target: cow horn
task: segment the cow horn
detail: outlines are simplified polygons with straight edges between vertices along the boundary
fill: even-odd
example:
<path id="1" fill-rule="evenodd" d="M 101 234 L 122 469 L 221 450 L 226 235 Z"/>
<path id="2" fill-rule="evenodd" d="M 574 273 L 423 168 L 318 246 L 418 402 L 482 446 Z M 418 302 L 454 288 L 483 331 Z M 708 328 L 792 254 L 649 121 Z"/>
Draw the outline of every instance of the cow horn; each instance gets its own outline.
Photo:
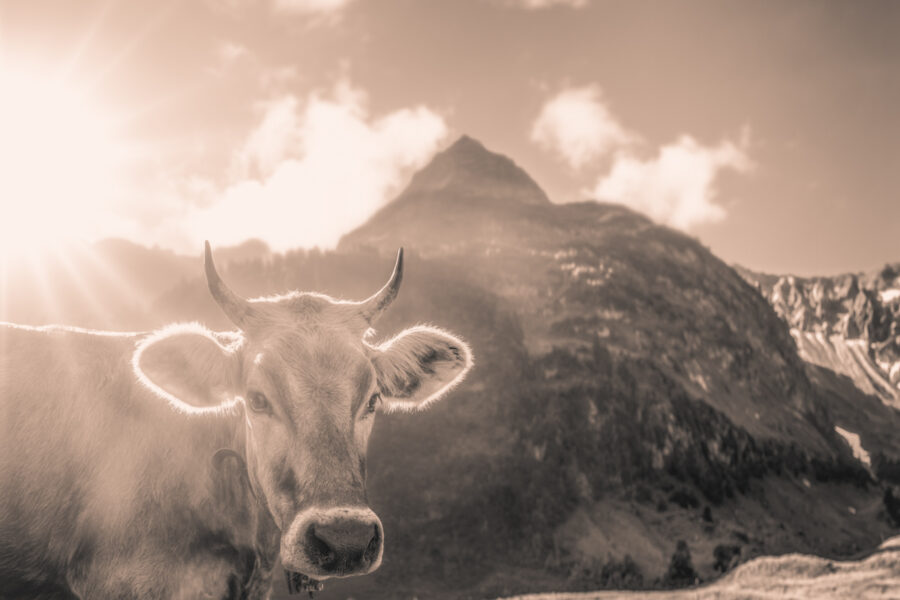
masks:
<path id="1" fill-rule="evenodd" d="M 369 324 L 373 324 L 381 314 L 391 303 L 396 298 L 402 281 L 403 273 L 403 248 L 401 247 L 398 251 L 395 265 L 391 276 L 387 283 L 377 292 L 372 296 L 361 303 L 361 313 L 363 317 Z"/>
<path id="2" fill-rule="evenodd" d="M 205 257 L 204 266 L 209 289 L 213 297 L 228 318 L 242 330 L 248 323 L 252 313 L 252 309 L 248 301 L 242 298 L 229 289 L 221 279 L 214 265 L 210 243 L 205 241 Z"/>

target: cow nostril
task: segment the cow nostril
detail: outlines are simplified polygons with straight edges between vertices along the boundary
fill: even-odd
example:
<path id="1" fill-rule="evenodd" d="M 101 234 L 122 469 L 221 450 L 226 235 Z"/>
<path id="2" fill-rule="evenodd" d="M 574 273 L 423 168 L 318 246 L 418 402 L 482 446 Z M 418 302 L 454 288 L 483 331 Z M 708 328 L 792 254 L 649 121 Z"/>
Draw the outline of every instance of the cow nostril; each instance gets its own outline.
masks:
<path id="1" fill-rule="evenodd" d="M 315 525 L 311 525 L 307 530 L 306 539 L 309 556 L 319 567 L 328 568 L 330 564 L 334 562 L 335 558 L 335 552 L 326 541 L 317 536 L 315 532 Z"/>
<path id="2" fill-rule="evenodd" d="M 372 536 L 366 547 L 364 556 L 369 562 L 373 562 L 377 557 L 379 553 L 381 544 L 380 532 L 377 526 L 373 526 L 374 531 Z"/>

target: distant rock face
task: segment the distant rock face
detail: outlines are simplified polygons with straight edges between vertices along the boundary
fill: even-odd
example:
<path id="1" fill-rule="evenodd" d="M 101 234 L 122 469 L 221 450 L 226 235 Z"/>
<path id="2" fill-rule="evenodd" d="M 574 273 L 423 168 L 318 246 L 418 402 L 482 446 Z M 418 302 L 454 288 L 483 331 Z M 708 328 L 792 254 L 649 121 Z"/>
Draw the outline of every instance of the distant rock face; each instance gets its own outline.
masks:
<path id="1" fill-rule="evenodd" d="M 886 266 L 875 272 L 822 277 L 802 278 L 791 276 L 765 276 L 742 269 L 741 274 L 759 289 L 769 301 L 777 313 L 792 329 L 796 338 L 804 334 L 817 334 L 824 337 L 863 342 L 871 365 L 869 369 L 859 370 L 855 360 L 851 365 L 847 360 L 835 359 L 829 366 L 855 379 L 863 390 L 871 391 L 871 382 L 883 379 L 889 385 L 876 385 L 877 393 L 888 399 L 900 402 L 900 280 L 900 263 Z M 808 360 L 821 365 L 821 353 L 803 355 Z M 866 370 L 870 371 L 863 381 L 859 375 Z M 799 346 L 802 354 L 806 346 L 802 342 Z"/>
<path id="2" fill-rule="evenodd" d="M 417 195 L 437 193 L 451 193 L 463 196 L 477 196 L 481 198 L 513 199 L 519 202 L 530 204 L 548 204 L 549 200 L 543 191 L 528 174 L 507 157 L 490 152 L 478 141 L 464 135 L 446 150 L 440 153 L 423 169 L 413 177 L 404 195 Z"/>

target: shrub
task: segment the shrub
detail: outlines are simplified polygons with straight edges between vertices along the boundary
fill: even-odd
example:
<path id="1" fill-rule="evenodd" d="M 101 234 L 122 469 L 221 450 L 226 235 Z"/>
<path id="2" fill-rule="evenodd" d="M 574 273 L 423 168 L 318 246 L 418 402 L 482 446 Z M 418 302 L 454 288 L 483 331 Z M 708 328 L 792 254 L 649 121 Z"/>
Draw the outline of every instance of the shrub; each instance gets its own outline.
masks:
<path id="1" fill-rule="evenodd" d="M 651 491 L 647 486 L 639 483 L 634 492 L 634 498 L 638 503 L 645 504 L 651 504 L 653 501 L 653 495 Z"/>
<path id="2" fill-rule="evenodd" d="M 900 460 L 895 460 L 888 457 L 883 453 L 879 452 L 872 456 L 872 465 L 876 475 L 879 480 L 896 484 L 900 484 Z"/>
<path id="3" fill-rule="evenodd" d="M 737 530 L 733 530 L 731 535 L 740 541 L 746 544 L 750 542 L 749 537 L 745 532 Z"/>
<path id="4" fill-rule="evenodd" d="M 591 587 L 605 589 L 636 589 L 642 587 L 644 579 L 640 568 L 630 555 L 625 555 L 620 561 L 609 554 L 606 561 L 601 564 L 599 558 L 589 559 L 585 562 L 574 563 L 569 565 L 569 578 L 577 581 L 581 584 L 587 584 Z"/>
<path id="5" fill-rule="evenodd" d="M 887 514 L 889 520 L 894 527 L 900 527 L 900 499 L 896 498 L 891 487 L 887 487 L 883 497 L 883 501 Z"/>
<path id="6" fill-rule="evenodd" d="M 686 489 L 679 489 L 670 494 L 668 500 L 678 505 L 682 508 L 698 508 L 700 503 L 696 496 Z"/>
<path id="7" fill-rule="evenodd" d="M 714 548 L 713 556 L 715 560 L 714 567 L 715 569 L 724 573 L 732 568 L 736 565 L 741 553 L 741 549 L 740 545 L 720 544 Z"/>
<path id="8" fill-rule="evenodd" d="M 630 555 L 625 555 L 621 561 L 610 560 L 603 567 L 601 571 L 601 586 L 612 589 L 635 589 L 641 587 L 643 583 L 643 574 L 640 568 Z"/>
<path id="9" fill-rule="evenodd" d="M 684 540 L 678 540 L 676 549 L 672 556 L 668 569 L 662 581 L 669 587 L 685 587 L 693 584 L 699 579 L 698 575 L 693 566 L 691 555 L 688 545 Z"/>

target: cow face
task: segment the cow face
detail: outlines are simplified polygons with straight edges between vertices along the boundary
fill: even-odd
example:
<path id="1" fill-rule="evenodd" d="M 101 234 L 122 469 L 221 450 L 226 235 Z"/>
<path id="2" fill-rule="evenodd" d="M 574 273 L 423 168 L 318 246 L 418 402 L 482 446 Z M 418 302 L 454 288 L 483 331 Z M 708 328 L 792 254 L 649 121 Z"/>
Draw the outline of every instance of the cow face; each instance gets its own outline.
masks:
<path id="1" fill-rule="evenodd" d="M 402 252 L 388 284 L 368 300 L 357 303 L 335 301 L 321 294 L 295 294 L 249 301 L 238 298 L 217 277 L 207 245 L 207 274 L 213 296 L 240 329 L 238 333 L 216 334 L 196 326 L 175 326 L 143 340 L 134 356 L 134 368 L 142 382 L 179 409 L 189 413 L 234 411 L 243 418 L 242 441 L 251 485 L 281 530 L 281 559 L 286 568 L 320 579 L 363 574 L 376 570 L 381 560 L 384 534 L 380 520 L 368 506 L 365 485 L 367 443 L 378 411 L 421 409 L 458 383 L 472 365 L 471 353 L 463 341 L 437 328 L 419 325 L 378 346 L 364 340 L 366 330 L 396 295 L 402 274 Z"/>

